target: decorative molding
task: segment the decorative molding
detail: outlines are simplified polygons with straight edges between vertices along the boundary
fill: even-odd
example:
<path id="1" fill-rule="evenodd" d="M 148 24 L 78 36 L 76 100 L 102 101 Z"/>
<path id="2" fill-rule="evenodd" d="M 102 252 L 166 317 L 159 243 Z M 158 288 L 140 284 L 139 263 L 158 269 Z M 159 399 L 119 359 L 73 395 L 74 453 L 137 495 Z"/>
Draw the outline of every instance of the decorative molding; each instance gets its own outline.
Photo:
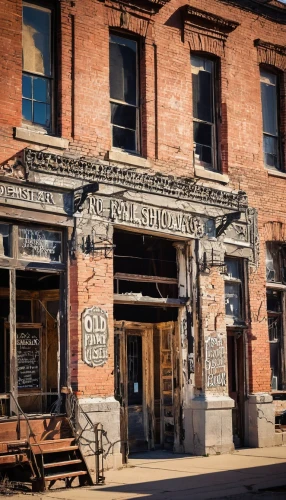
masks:
<path id="1" fill-rule="evenodd" d="M 199 50 L 216 54 L 221 57 L 224 53 L 224 47 L 228 34 L 234 30 L 239 24 L 238 22 L 229 20 L 208 12 L 198 9 L 188 5 L 183 6 L 184 36 L 188 35 L 189 42 L 192 50 Z"/>
<path id="2" fill-rule="evenodd" d="M 107 165 L 102 163 L 65 157 L 46 152 L 42 152 L 29 149 L 25 149 L 25 162 L 26 168 L 44 173 L 76 178 L 85 180 L 91 183 L 96 182 L 107 184 L 116 185 L 128 189 L 160 195 L 174 198 L 183 199 L 194 202 L 217 206 L 232 210 L 245 211 L 248 206 L 247 194 L 243 191 L 224 191 L 199 184 L 193 179 L 176 178 L 172 176 L 162 175 L 157 173 L 151 174 L 138 171 L 133 168 L 121 168 L 115 165 Z"/>
<path id="3" fill-rule="evenodd" d="M 280 69 L 284 71 L 286 70 L 286 47 L 280 45 L 274 44 L 264 41 L 260 39 L 256 39 L 254 42 L 255 47 L 257 48 L 258 60 L 258 64 L 267 64 L 275 67 Z"/>
<path id="4" fill-rule="evenodd" d="M 0 164 L 0 177 L 2 176 L 17 179 L 21 181 L 22 181 L 26 180 L 27 176 L 26 168 L 23 164 L 23 154 L 20 153 L 20 154 L 13 157 Z"/>
<path id="5" fill-rule="evenodd" d="M 248 224 L 248 240 L 251 245 L 252 251 L 252 258 L 249 263 L 256 268 L 258 267 L 259 263 L 260 248 L 260 244 L 258 228 L 258 213 L 256 209 L 249 207 L 246 211 L 246 220 Z"/>
<path id="6" fill-rule="evenodd" d="M 233 6 L 245 11 L 252 12 L 256 16 L 260 16 L 278 23 L 285 24 L 286 22 L 286 5 L 279 1 L 273 0 L 266 1 L 268 0 L 219 0 L 223 3 L 227 4 L 227 8 Z"/>

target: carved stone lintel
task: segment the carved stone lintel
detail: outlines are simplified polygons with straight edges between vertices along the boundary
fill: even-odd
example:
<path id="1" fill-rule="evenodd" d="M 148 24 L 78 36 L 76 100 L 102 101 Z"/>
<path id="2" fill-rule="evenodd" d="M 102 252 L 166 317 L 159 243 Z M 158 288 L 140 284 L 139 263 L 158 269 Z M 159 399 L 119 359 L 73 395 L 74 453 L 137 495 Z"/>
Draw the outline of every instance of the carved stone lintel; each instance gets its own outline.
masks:
<path id="1" fill-rule="evenodd" d="M 213 14 L 193 7 L 189 5 L 185 5 L 184 16 L 185 23 L 191 25 L 191 26 L 204 27 L 211 30 L 222 33 L 228 33 L 234 30 L 239 24 L 238 22 L 227 19 Z"/>
<path id="2" fill-rule="evenodd" d="M 211 205 L 244 212 L 248 206 L 247 194 L 243 191 L 224 191 L 198 184 L 192 179 L 177 178 L 172 176 L 163 175 L 156 173 L 151 174 L 139 171 L 132 168 L 123 168 L 113 165 L 109 165 L 98 162 L 79 160 L 49 153 L 26 149 L 25 156 L 25 164 L 29 169 L 37 171 L 85 180 L 91 183 L 96 182 L 118 186 L 136 191 L 144 192 Z"/>

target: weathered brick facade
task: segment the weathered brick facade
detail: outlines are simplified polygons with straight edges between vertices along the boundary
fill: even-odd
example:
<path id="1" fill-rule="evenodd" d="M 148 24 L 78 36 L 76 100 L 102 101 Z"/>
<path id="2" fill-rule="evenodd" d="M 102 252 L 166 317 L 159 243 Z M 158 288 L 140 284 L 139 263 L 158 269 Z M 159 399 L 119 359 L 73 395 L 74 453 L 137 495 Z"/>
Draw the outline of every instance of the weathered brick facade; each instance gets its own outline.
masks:
<path id="1" fill-rule="evenodd" d="M 244 429 L 242 442 L 255 446 L 266 446 L 274 442 L 274 407 L 271 401 L 271 382 L 265 275 L 266 241 L 285 243 L 286 227 L 286 51 L 286 6 L 275 0 L 265 6 L 253 1 L 190 0 L 188 4 L 181 0 L 156 2 L 152 0 L 127 2 L 82 0 L 37 3 L 47 8 L 53 7 L 55 23 L 54 42 L 55 85 L 54 94 L 54 134 L 50 136 L 22 125 L 22 0 L 0 0 L 1 31 L 0 36 L 1 71 L 0 76 L 0 162 L 4 181 L 15 178 L 13 166 L 18 158 L 25 171 L 25 182 L 69 192 L 89 183 L 99 182 L 99 192 L 103 199 L 118 197 L 126 200 L 214 219 L 217 228 L 227 214 L 239 212 L 245 237 L 228 236 L 224 231 L 213 243 L 214 237 L 185 238 L 187 251 L 179 269 L 179 286 L 185 286 L 185 292 L 178 295 L 191 299 L 181 310 L 178 339 L 173 349 L 178 351 L 178 382 L 181 392 L 178 405 L 182 411 L 175 410 L 174 450 L 196 453 L 224 452 L 232 449 L 232 401 L 228 386 L 227 329 L 243 340 L 243 357 L 237 361 L 243 364 L 243 398 L 240 402 Z M 64 228 L 69 225 L 66 249 L 67 278 L 65 318 L 68 354 L 65 379 L 60 382 L 85 402 L 86 411 L 101 421 L 115 444 L 106 453 L 115 456 L 114 463 L 110 458 L 108 465 L 118 465 L 119 445 L 119 405 L 114 399 L 114 318 L 114 265 L 112 257 L 113 229 L 131 229 L 139 234 L 147 232 L 138 222 L 130 225 L 126 219 L 92 217 L 83 202 L 83 212 L 67 213 L 68 224 L 54 215 L 42 219 L 40 207 L 36 216 L 30 217 L 31 209 L 23 204 L 24 212 L 9 210 L 2 194 L 0 217 L 5 220 L 20 219 Z M 109 35 L 111 29 L 122 35 L 135 36 L 139 43 L 141 157 L 112 150 L 110 126 L 109 77 Z M 217 60 L 219 69 L 216 79 L 219 106 L 217 127 L 218 173 L 194 166 L 191 52 Z M 259 65 L 279 71 L 280 134 L 282 139 L 281 170 L 265 168 L 263 156 L 263 128 Z M 186 185 L 193 184 L 226 193 L 234 193 L 235 200 L 247 193 L 248 208 L 215 201 L 209 203 L 178 191 L 169 197 L 167 192 L 149 189 L 147 182 L 132 188 L 121 180 L 116 181 L 113 169 L 136 171 L 145 176 L 152 173 L 159 183 L 163 177 L 166 187 L 171 175 Z M 82 360 L 82 312 L 95 305 L 108 314 L 108 360 L 103 366 L 91 367 Z M 221 272 L 225 255 L 243 260 L 243 325 L 228 324 L 225 312 L 225 277 Z M 208 386 L 206 364 L 207 338 L 220 338 L 218 345 L 224 347 L 226 383 Z M 85 252 L 82 242 L 89 234 L 91 227 L 98 234 L 105 236 L 96 240 L 97 251 Z M 226 433 L 220 442 L 211 427 L 217 424 Z M 210 263 L 212 248 L 217 251 L 220 268 Z M 257 227 L 250 220 L 249 207 L 258 212 Z M 256 416 L 261 410 L 268 423 L 264 429 Z M 149 229 L 146 234 L 164 236 L 167 231 Z M 110 169 L 101 183 L 100 167 Z M 166 238 L 183 239 L 170 230 Z M 186 370 L 191 356 L 194 364 L 193 371 Z M 32 160 L 27 157 L 27 148 L 34 151 Z M 202 267 L 204 251 L 209 265 Z M 191 333 L 184 333 L 183 320 Z M 53 137 L 67 140 L 56 144 Z M 286 387 L 285 368 L 282 393 Z"/>

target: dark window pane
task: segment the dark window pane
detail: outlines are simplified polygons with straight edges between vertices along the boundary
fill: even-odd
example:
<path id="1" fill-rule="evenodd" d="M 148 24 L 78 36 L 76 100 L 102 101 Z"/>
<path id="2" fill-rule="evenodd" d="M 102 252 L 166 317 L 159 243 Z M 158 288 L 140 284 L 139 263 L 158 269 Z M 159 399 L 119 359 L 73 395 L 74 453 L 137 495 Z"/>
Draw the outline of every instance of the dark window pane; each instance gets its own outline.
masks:
<path id="1" fill-rule="evenodd" d="M 204 123 L 194 122 L 194 142 L 203 145 L 211 147 L 212 145 L 212 126 Z"/>
<path id="2" fill-rule="evenodd" d="M 129 106 L 111 103 L 111 123 L 122 127 L 130 128 L 135 130 L 136 128 L 136 108 Z"/>
<path id="3" fill-rule="evenodd" d="M 24 71 L 28 71 L 34 73 L 40 73 L 50 77 L 51 74 L 50 40 L 50 30 L 51 16 L 51 12 L 28 6 L 23 6 L 23 67 Z"/>
<path id="4" fill-rule="evenodd" d="M 199 71 L 198 75 L 193 73 L 192 77 L 193 99 L 193 116 L 201 120 L 213 123 L 213 95 L 212 76 L 210 72 L 204 71 Z"/>
<path id="5" fill-rule="evenodd" d="M 110 43 L 110 94 L 111 98 L 124 101 L 130 104 L 137 105 L 136 74 L 136 42 L 119 37 L 111 36 Z"/>
<path id="6" fill-rule="evenodd" d="M 208 163 L 206 164 L 212 165 L 212 150 L 211 148 L 207 146 L 203 146 L 199 144 L 196 144 L 195 149 L 195 153 L 198 158 L 201 162 Z"/>
<path id="7" fill-rule="evenodd" d="M 226 315 L 231 316 L 235 318 L 240 318 L 241 316 L 240 297 L 240 284 L 238 283 L 231 283 L 227 282 L 229 283 L 225 283 L 225 293 L 226 311 Z"/>
<path id="8" fill-rule="evenodd" d="M 22 96 L 31 99 L 32 97 L 32 79 L 30 76 L 24 75 L 23 74 L 22 81 Z"/>
<path id="9" fill-rule="evenodd" d="M 281 303 L 281 292 L 272 290 L 267 290 L 267 309 L 268 311 L 277 312 L 281 312 L 282 308 Z"/>
<path id="10" fill-rule="evenodd" d="M 276 137 L 268 136 L 264 134 L 263 138 L 264 156 L 264 160 L 265 164 L 269 167 L 279 168 L 279 164 L 278 145 L 278 140 Z"/>
<path id="11" fill-rule="evenodd" d="M 35 102 L 34 103 L 34 112 L 33 121 L 36 123 L 48 128 L 50 125 L 50 119 L 49 106 L 43 103 Z"/>
<path id="12" fill-rule="evenodd" d="M 142 339 L 140 336 L 130 335 L 127 338 L 127 352 L 128 374 L 128 405 L 141 405 L 143 400 L 143 393 L 142 389 L 143 385 L 142 364 Z"/>
<path id="13" fill-rule="evenodd" d="M 0 224 L 0 257 L 6 256 L 10 256 L 10 226 L 6 224 Z"/>
<path id="14" fill-rule="evenodd" d="M 269 134 L 276 136 L 278 132 L 277 129 L 277 103 L 276 90 L 276 86 L 272 85 L 268 85 L 265 83 L 261 83 L 262 100 L 263 122 L 263 131 Z"/>
<path id="15" fill-rule="evenodd" d="M 240 271 L 240 266 L 238 261 L 234 259 L 225 259 L 226 269 L 227 267 L 227 273 L 230 278 L 240 279 L 241 278 Z"/>
<path id="16" fill-rule="evenodd" d="M 22 99 L 22 115 L 23 119 L 30 121 L 32 121 L 32 102 L 28 100 L 24 99 Z"/>
<path id="17" fill-rule="evenodd" d="M 113 146 L 119 148 L 130 151 L 136 151 L 136 147 L 135 132 L 130 130 L 113 126 L 112 128 L 112 132 Z"/>
<path id="18" fill-rule="evenodd" d="M 49 83 L 48 80 L 47 80 L 43 78 L 39 78 L 35 77 L 33 81 L 33 99 L 44 102 L 49 102 L 49 98 L 48 87 Z"/>

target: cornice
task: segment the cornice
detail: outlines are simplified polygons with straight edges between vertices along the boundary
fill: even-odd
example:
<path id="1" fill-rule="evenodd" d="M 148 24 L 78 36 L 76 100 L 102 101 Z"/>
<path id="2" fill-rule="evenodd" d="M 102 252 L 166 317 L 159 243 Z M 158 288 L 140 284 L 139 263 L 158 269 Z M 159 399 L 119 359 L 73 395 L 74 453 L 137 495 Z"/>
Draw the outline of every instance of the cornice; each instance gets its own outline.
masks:
<path id="1" fill-rule="evenodd" d="M 211 29 L 218 32 L 223 34 L 227 34 L 233 31 L 239 24 L 238 22 L 230 20 L 202 10 L 193 7 L 186 4 L 183 9 L 183 15 L 185 24 L 191 26 L 196 26 L 202 28 Z"/>
<path id="2" fill-rule="evenodd" d="M 279 45 L 270 43 L 262 40 L 260 39 L 256 39 L 254 42 L 255 47 L 259 47 L 263 49 L 273 51 L 283 56 L 285 56 L 286 54 L 286 47 L 284 46 Z"/>
<path id="3" fill-rule="evenodd" d="M 243 191 L 225 191 L 202 185 L 197 183 L 194 179 L 178 178 L 157 173 L 148 173 L 136 170 L 134 168 L 120 167 L 116 165 L 110 165 L 96 161 L 91 161 L 66 157 L 46 152 L 37 151 L 27 148 L 25 152 L 24 164 L 27 170 L 31 170 L 59 176 L 70 177 L 84 180 L 90 183 L 95 182 L 114 185 L 122 187 L 126 189 L 181 199 L 204 204 L 216 206 L 231 210 L 240 211 L 245 211 L 248 206 L 247 194 Z"/>

